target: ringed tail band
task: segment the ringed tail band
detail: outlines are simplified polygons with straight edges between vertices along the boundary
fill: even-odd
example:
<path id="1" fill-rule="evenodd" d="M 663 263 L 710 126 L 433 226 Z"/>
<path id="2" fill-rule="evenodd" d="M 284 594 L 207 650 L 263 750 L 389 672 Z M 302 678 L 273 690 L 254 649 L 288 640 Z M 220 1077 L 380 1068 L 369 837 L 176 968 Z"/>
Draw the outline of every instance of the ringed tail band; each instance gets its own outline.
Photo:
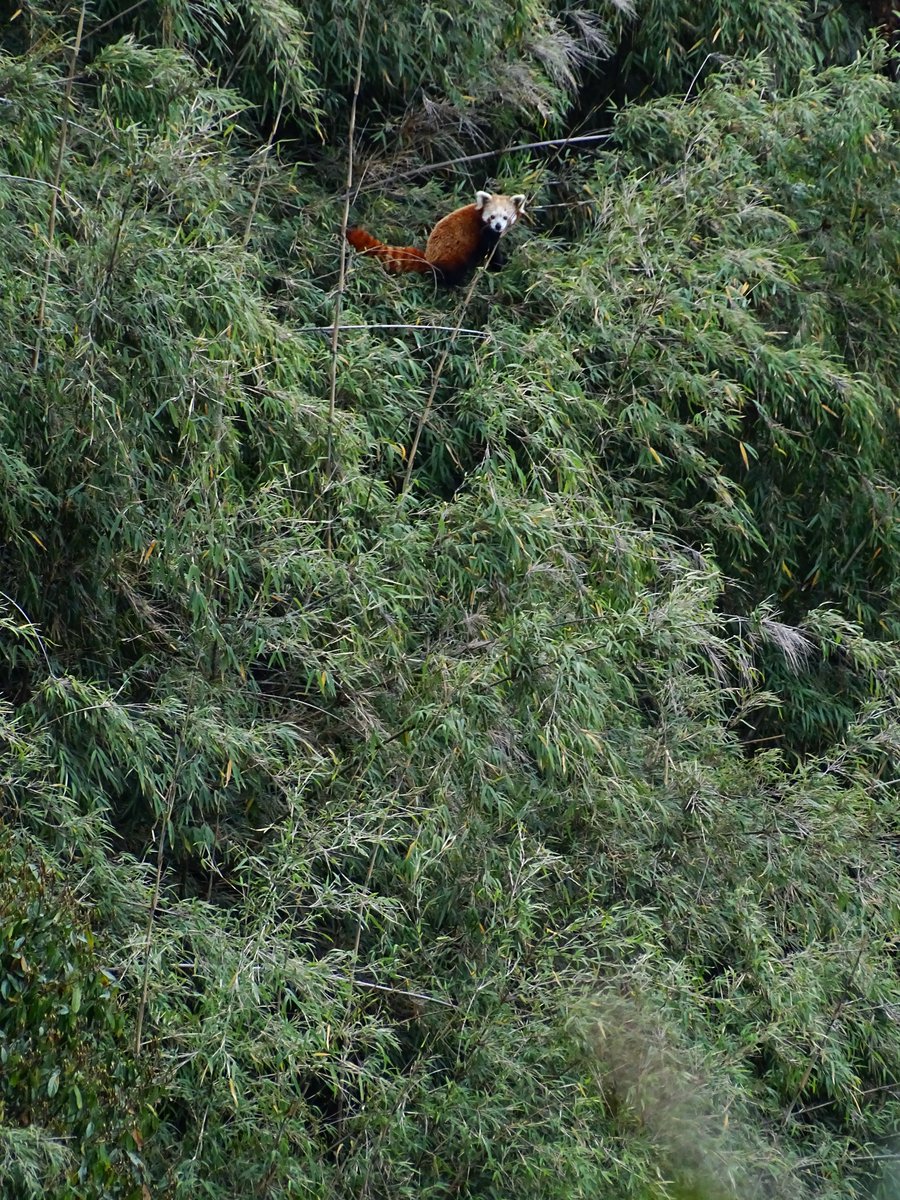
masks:
<path id="1" fill-rule="evenodd" d="M 363 229 L 354 228 L 347 231 L 348 242 L 360 253 L 376 258 L 388 273 L 394 274 L 415 273 L 432 274 L 438 282 L 451 286 L 459 283 L 491 254 L 493 267 L 499 266 L 499 257 L 495 252 L 499 241 L 514 224 L 524 210 L 526 196 L 519 194 L 510 196 L 479 191 L 474 203 L 464 206 L 443 217 L 430 232 L 424 252 L 414 247 L 391 246 L 380 241 Z"/>
<path id="2" fill-rule="evenodd" d="M 361 228 L 353 228 L 347 231 L 347 239 L 351 246 L 359 252 L 377 259 L 388 273 L 399 274 L 412 272 L 421 273 L 433 273 L 433 268 L 422 251 L 412 247 L 401 247 L 391 246 L 377 239 Z"/>

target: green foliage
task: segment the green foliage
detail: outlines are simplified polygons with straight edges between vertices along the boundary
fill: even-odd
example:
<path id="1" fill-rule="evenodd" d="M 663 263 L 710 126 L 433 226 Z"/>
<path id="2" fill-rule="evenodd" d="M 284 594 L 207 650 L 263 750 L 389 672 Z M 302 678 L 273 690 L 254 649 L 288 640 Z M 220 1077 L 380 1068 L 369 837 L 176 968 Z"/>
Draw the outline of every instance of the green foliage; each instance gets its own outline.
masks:
<path id="1" fill-rule="evenodd" d="M 0 1150 L 6 1196 L 15 1197 L 139 1196 L 144 1173 L 139 1149 L 150 1123 L 149 1113 L 133 1109 L 136 1074 L 127 1039 L 129 1027 L 117 1002 L 115 976 L 102 965 L 82 908 L 53 871 L 39 861 L 24 862 L 18 848 L 6 836 L 0 844 Z"/>
<path id="2" fill-rule="evenodd" d="M 764 53 L 780 81 L 795 84 L 798 73 L 805 68 L 852 61 L 873 22 L 867 4 L 836 4 L 815 0 L 727 0 L 720 2 L 685 3 L 680 0 L 643 0 L 638 4 L 633 36 L 629 50 L 630 66 L 657 92 L 680 91 L 734 57 L 751 58 Z"/>
<path id="3" fill-rule="evenodd" d="M 96 11 L 104 38 L 134 30 L 150 42 L 191 51 L 266 112 L 268 118 L 284 115 L 307 135 L 345 128 L 345 100 L 356 72 L 360 31 L 366 25 L 361 59 L 369 121 L 378 144 L 399 134 L 408 147 L 419 152 L 442 143 L 457 145 L 460 130 L 474 131 L 479 125 L 496 135 L 561 123 L 583 68 L 610 54 L 630 16 L 630 5 L 621 0 L 575 9 L 543 0 L 508 0 L 480 7 L 459 3 L 369 1 L 366 5 L 320 0 L 298 8 L 284 0 L 217 0 L 209 4 L 160 2 L 123 15 L 120 6 L 99 0 Z"/>
<path id="4" fill-rule="evenodd" d="M 797 5 L 646 6 L 635 24 L 623 4 L 580 13 L 530 3 L 456 12 L 423 4 L 368 8 L 359 123 L 382 171 L 443 156 L 486 129 L 492 146 L 590 107 L 608 50 L 621 50 L 619 86 L 686 87 L 710 52 L 768 51 L 680 95 L 624 108 L 604 152 L 490 164 L 533 199 L 502 274 L 479 276 L 471 300 L 356 259 L 339 282 L 334 234 L 361 9 L 254 2 L 96 7 L 70 84 L 73 13 L 46 6 L 23 13 L 0 65 L 1 382 L 12 402 L 0 410 L 0 930 L 0 1053 L 0 1168 L 17 1195 L 306 1196 L 498 1200 L 865 1197 L 898 1124 L 896 780 L 898 776 L 897 520 L 898 104 L 877 52 L 822 72 L 856 37 L 848 17 L 825 46 L 825 14 Z M 411 241 L 470 185 L 457 179 L 354 200 L 376 231 Z M 334 414 L 328 400 L 335 285 L 343 287 Z M 434 400 L 410 469 L 412 439 L 430 394 Z"/>
<path id="5" fill-rule="evenodd" d="M 713 534 L 726 563 L 754 598 L 779 593 L 792 615 L 830 599 L 871 627 L 893 611 L 897 566 L 896 477 L 897 414 L 892 388 L 898 372 L 895 331 L 900 316 L 894 276 L 900 245 L 895 225 L 884 218 L 897 203 L 896 89 L 861 65 L 806 80 L 789 98 L 765 97 L 765 74 L 758 66 L 745 85 L 714 84 L 691 106 L 666 102 L 632 109 L 617 126 L 625 154 L 605 162 L 585 185 L 603 215 L 592 244 L 560 259 L 558 288 L 543 294 L 545 309 L 594 319 L 578 349 L 589 386 L 604 407 L 612 455 L 634 462 L 635 504 L 678 515 L 678 532 L 693 542 Z"/>

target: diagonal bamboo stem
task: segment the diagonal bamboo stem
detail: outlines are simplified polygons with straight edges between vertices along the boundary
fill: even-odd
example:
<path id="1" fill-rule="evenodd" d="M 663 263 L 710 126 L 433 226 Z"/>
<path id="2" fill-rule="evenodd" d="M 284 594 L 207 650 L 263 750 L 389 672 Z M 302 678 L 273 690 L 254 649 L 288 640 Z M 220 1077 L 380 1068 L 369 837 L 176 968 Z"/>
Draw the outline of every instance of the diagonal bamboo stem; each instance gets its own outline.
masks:
<path id="1" fill-rule="evenodd" d="M 481 271 L 476 271 L 466 293 L 460 308 L 458 321 L 435 367 L 430 390 L 419 419 L 407 461 L 407 465 L 400 493 L 401 497 L 405 495 L 409 488 L 413 469 L 422 432 L 431 412 L 439 383 L 449 354 L 462 330 L 462 322 L 478 281 Z M 488 262 L 496 250 L 496 245 L 492 250 Z"/>

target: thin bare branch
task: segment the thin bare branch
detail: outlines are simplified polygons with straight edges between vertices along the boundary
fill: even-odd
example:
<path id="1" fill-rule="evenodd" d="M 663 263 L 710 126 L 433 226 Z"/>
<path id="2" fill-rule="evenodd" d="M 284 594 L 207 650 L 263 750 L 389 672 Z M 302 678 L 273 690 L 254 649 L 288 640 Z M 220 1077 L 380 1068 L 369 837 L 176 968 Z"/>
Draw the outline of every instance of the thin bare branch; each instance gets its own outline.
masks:
<path id="1" fill-rule="evenodd" d="M 402 989 L 376 983 L 369 980 L 361 979 L 357 976 L 353 980 L 354 986 L 366 989 L 378 990 L 382 992 L 455 1009 L 459 1006 L 452 1001 L 429 994 Z M 333 975 L 328 977 L 335 982 L 343 983 L 345 979 L 341 976 Z"/>
<path id="2" fill-rule="evenodd" d="M 435 172 L 448 167 L 494 158 L 513 153 L 555 148 L 563 149 L 567 146 L 608 141 L 613 137 L 611 132 L 580 135 L 569 137 L 514 145 L 457 157 L 430 164 L 425 164 L 373 180 L 371 188 L 382 188 L 389 184 L 405 179 Z M 348 185 L 347 200 L 350 194 Z M 359 190 L 368 190 L 362 186 Z"/>
<path id="3" fill-rule="evenodd" d="M 400 329 L 431 332 L 450 332 L 460 335 L 467 335 L 482 338 L 490 338 L 491 334 L 487 331 L 461 328 L 454 326 L 404 323 L 364 323 L 362 324 L 342 324 L 337 327 L 341 331 L 351 331 Z M 294 333 L 327 332 L 332 332 L 334 328 L 333 323 L 326 326 L 309 326 L 297 328 Z"/>
<path id="4" fill-rule="evenodd" d="M 244 248 L 249 241 L 262 187 L 266 167 L 283 114 L 287 99 L 288 84 L 292 70 L 296 65 L 299 54 L 299 49 L 295 52 L 292 64 L 285 73 L 278 110 L 267 140 L 260 154 L 261 162 L 241 244 Z"/>

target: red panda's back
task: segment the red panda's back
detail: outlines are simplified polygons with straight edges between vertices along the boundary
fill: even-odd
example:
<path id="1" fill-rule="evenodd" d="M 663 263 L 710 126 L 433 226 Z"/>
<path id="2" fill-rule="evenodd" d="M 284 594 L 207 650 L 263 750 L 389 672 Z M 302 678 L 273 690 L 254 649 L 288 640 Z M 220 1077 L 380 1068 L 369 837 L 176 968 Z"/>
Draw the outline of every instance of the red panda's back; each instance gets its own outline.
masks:
<path id="1" fill-rule="evenodd" d="M 473 203 L 452 212 L 440 220 L 433 229 L 427 241 L 425 255 L 429 262 L 443 271 L 451 273 L 465 271 L 478 263 L 483 249 L 483 224 L 480 209 Z"/>

